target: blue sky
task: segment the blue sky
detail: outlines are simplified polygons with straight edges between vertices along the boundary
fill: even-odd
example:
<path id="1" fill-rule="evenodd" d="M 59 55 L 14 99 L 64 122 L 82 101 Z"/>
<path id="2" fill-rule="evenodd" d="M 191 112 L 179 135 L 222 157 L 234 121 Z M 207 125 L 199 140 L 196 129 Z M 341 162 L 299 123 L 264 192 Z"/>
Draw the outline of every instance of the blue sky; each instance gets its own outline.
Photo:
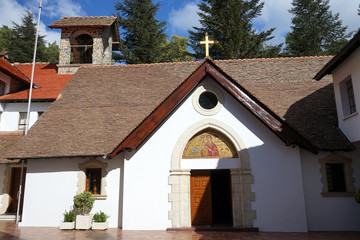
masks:
<path id="1" fill-rule="evenodd" d="M 110 16 L 115 12 L 114 7 L 115 0 L 43 0 L 43 6 L 41 16 L 40 34 L 45 35 L 48 42 L 57 41 L 59 44 L 60 36 L 60 32 L 49 29 L 45 26 L 64 16 Z M 153 0 L 155 3 L 160 2 L 160 8 L 156 19 L 168 22 L 167 23 L 166 33 L 169 35 L 174 34 L 186 37 L 188 31 L 194 26 L 199 26 L 198 16 L 196 13 L 198 10 L 196 5 L 201 0 Z M 288 11 L 291 7 L 291 0 L 264 0 L 265 5 L 262 11 L 262 15 L 254 20 L 254 25 L 257 30 L 267 30 L 274 27 L 276 28 L 273 34 L 276 37 L 268 43 L 276 44 L 284 42 L 285 36 L 290 29 L 292 15 Z M 21 15 L 27 10 L 31 11 L 37 20 L 39 0 L 0 0 L 0 26 L 5 25 L 12 26 L 12 21 L 16 22 L 20 22 Z M 360 1 L 356 0 L 346 0 L 346 5 L 343 0 L 330 0 L 331 10 L 335 13 L 339 13 L 344 25 L 348 25 L 348 31 L 352 31 L 357 30 L 360 26 L 360 16 L 357 15 L 357 11 Z"/>

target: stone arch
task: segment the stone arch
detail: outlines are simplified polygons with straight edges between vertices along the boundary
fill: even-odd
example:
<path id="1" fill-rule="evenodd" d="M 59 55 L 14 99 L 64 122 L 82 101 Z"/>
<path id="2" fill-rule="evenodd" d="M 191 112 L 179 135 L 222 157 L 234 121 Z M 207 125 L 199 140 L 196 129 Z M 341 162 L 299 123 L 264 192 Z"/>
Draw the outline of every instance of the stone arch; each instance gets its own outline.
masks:
<path id="1" fill-rule="evenodd" d="M 241 137 L 228 125 L 220 121 L 215 119 L 210 118 L 198 122 L 188 128 L 180 137 L 176 143 L 173 152 L 171 160 L 171 170 L 181 170 L 181 157 L 186 145 L 193 136 L 199 132 L 208 128 L 216 131 L 222 134 L 229 139 L 235 148 L 238 153 L 239 157 L 239 165 L 241 169 L 250 169 L 250 162 L 248 152 L 245 144 Z"/>
<path id="2" fill-rule="evenodd" d="M 256 212 L 251 209 L 251 202 L 255 200 L 255 194 L 251 190 L 251 185 L 255 181 L 251 172 L 249 155 L 245 144 L 241 137 L 228 125 L 216 119 L 209 118 L 198 122 L 189 127 L 180 137 L 176 143 L 172 154 L 171 163 L 171 167 L 169 179 L 169 184 L 172 188 L 168 198 L 173 208 L 169 212 L 169 219 L 172 220 L 172 228 L 191 227 L 191 214 L 190 191 L 190 174 L 191 169 L 182 169 L 181 164 L 182 155 L 186 145 L 194 135 L 206 129 L 211 129 L 220 133 L 229 139 L 238 153 L 239 168 L 234 169 L 230 169 L 231 173 L 232 200 L 233 210 L 233 227 L 253 227 L 253 221 L 256 217 Z"/>
<path id="3" fill-rule="evenodd" d="M 76 64 L 91 64 L 93 60 L 92 57 L 93 53 L 93 49 L 94 37 L 89 33 L 84 31 L 80 31 L 72 35 L 70 39 L 71 49 L 72 58 L 71 63 Z"/>

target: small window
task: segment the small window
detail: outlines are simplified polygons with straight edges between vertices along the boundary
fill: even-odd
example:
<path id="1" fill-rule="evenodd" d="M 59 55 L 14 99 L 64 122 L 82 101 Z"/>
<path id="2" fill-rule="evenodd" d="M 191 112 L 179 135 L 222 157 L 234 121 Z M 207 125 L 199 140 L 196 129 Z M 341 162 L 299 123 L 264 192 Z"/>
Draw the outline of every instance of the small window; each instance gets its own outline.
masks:
<path id="1" fill-rule="evenodd" d="M 337 154 L 332 154 L 322 159 L 319 159 L 321 176 L 321 181 L 323 186 L 322 189 L 322 194 L 324 197 L 341 196 L 353 196 L 355 191 L 353 174 L 352 161 L 351 159 L 342 156 Z"/>
<path id="2" fill-rule="evenodd" d="M 81 193 L 85 191 L 91 192 L 97 200 L 103 199 L 107 198 L 106 188 L 107 162 L 102 161 L 95 158 L 93 158 L 79 164 L 78 184 L 77 185 L 78 187 L 77 194 Z"/>
<path id="3" fill-rule="evenodd" d="M 1 81 L 0 81 L 0 96 L 5 95 L 5 85 L 6 87 L 5 82 Z"/>
<path id="4" fill-rule="evenodd" d="M 27 113 L 25 112 L 20 112 L 19 115 L 20 113 L 18 128 L 18 130 L 25 130 L 26 128 Z"/>
<path id="5" fill-rule="evenodd" d="M 45 112 L 38 112 L 38 119 L 43 113 Z"/>
<path id="6" fill-rule="evenodd" d="M 199 103 L 202 108 L 209 110 L 215 108 L 218 103 L 218 99 L 216 95 L 212 92 L 208 91 L 204 91 L 206 92 L 201 93 L 199 99 Z"/>
<path id="7" fill-rule="evenodd" d="M 326 169 L 327 180 L 328 186 L 328 191 L 331 192 L 346 192 L 346 188 L 344 172 L 344 164 L 342 163 L 327 163 L 326 165 L 325 163 Z"/>
<path id="8" fill-rule="evenodd" d="M 342 103 L 343 115 L 344 117 L 348 117 L 347 116 L 357 112 L 356 108 L 356 104 L 353 86 L 352 80 L 350 75 L 348 78 L 347 78 L 339 84 L 341 99 Z"/>
<path id="9" fill-rule="evenodd" d="M 90 192 L 93 194 L 101 194 L 101 168 L 88 168 L 90 169 L 86 169 L 86 191 Z"/>

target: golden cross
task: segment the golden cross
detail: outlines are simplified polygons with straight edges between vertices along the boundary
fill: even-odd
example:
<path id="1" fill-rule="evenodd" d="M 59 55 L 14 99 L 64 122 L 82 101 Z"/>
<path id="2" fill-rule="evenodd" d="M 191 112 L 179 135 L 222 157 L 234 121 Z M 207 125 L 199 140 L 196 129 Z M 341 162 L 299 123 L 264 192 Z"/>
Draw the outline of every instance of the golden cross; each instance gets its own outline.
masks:
<path id="1" fill-rule="evenodd" d="M 200 45 L 205 45 L 206 55 L 207 58 L 209 55 L 209 49 L 210 45 L 216 44 L 215 43 L 214 41 L 210 41 L 208 37 L 208 33 L 206 31 L 205 36 L 205 41 L 200 41 Z"/>

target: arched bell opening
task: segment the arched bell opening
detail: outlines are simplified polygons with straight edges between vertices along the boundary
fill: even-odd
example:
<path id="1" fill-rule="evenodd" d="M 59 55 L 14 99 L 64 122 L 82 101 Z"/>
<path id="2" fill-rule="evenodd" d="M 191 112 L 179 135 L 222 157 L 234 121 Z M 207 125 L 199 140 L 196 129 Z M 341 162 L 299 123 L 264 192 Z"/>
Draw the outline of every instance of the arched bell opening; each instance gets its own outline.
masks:
<path id="1" fill-rule="evenodd" d="M 92 62 L 93 48 L 93 37 L 87 34 L 81 34 L 71 40 L 71 63 L 74 64 L 91 64 Z"/>

